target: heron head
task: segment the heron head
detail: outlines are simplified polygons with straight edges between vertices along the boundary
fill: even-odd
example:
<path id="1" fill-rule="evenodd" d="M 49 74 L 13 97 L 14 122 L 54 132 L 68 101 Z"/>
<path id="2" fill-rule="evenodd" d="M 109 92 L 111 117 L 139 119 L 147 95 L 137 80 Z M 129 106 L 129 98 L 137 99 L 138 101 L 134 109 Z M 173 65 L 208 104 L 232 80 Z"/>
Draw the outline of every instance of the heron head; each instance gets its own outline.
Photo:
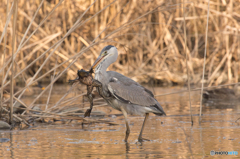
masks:
<path id="1" fill-rule="evenodd" d="M 108 66 L 117 60 L 118 54 L 117 48 L 115 46 L 109 45 L 105 47 L 104 47 L 101 52 L 99 56 L 96 60 L 92 66 L 93 69 L 98 70 L 102 68 L 107 69 Z"/>

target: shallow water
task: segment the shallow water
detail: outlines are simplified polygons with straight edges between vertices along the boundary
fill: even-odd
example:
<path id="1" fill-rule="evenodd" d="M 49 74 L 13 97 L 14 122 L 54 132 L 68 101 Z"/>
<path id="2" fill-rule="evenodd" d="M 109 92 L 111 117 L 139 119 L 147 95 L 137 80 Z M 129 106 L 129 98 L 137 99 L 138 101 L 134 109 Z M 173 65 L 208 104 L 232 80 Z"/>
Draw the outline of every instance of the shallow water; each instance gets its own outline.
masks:
<path id="1" fill-rule="evenodd" d="M 102 123 L 82 124 L 76 120 L 68 124 L 52 123 L 54 124 L 45 124 L 25 130 L 0 131 L 0 157 L 5 158 L 114 158 L 206 158 L 213 158 L 210 154 L 210 150 L 221 151 L 236 151 L 239 155 L 216 155 L 213 157 L 232 158 L 240 158 L 240 120 L 236 121 L 240 116 L 240 104 L 228 105 L 230 103 L 226 101 L 226 108 L 223 103 L 220 108 L 217 103 L 209 103 L 204 106 L 201 126 L 198 122 L 199 104 L 199 92 L 192 92 L 192 108 L 194 125 L 191 127 L 188 97 L 187 93 L 174 94 L 165 96 L 160 96 L 156 97 L 164 109 L 167 115 L 166 117 L 161 117 L 151 114 L 148 120 L 143 133 L 143 137 L 150 140 L 141 144 L 136 142 L 141 128 L 144 117 L 133 116 L 129 116 L 129 120 L 131 132 L 129 138 L 129 142 L 125 143 L 123 140 L 125 136 L 125 124 L 123 116 L 117 111 L 108 106 L 94 108 L 93 111 L 102 111 L 107 114 L 100 119 L 109 120 L 119 125 L 110 125 Z M 154 89 L 148 88 L 154 91 L 154 94 L 161 94 L 187 89 L 185 88 L 161 88 L 155 87 Z M 60 98 L 65 92 L 64 90 L 60 95 L 58 90 L 58 94 L 55 94 L 56 100 Z M 46 99 L 42 99 L 43 104 Z M 64 87 L 65 91 L 69 88 Z"/>

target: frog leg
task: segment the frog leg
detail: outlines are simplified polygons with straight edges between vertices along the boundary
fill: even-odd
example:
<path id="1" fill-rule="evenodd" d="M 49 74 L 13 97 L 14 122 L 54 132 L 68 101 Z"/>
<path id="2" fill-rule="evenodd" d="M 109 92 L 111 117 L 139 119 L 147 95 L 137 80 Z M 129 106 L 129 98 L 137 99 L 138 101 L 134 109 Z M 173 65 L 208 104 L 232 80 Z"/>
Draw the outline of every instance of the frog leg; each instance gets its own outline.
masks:
<path id="1" fill-rule="evenodd" d="M 105 94 L 102 87 L 102 83 L 97 80 L 93 79 L 92 84 L 93 87 L 97 87 L 99 91 L 99 95 L 105 99 L 109 99 L 110 98 L 108 94 L 107 96 L 106 92 Z"/>
<path id="2" fill-rule="evenodd" d="M 90 103 L 90 109 L 87 109 L 87 110 L 84 115 L 84 117 L 90 117 L 90 114 L 92 110 L 93 106 L 93 99 L 92 94 L 93 86 L 87 86 L 87 96 Z"/>
<path id="3" fill-rule="evenodd" d="M 77 77 L 77 78 L 73 80 L 69 80 L 68 83 L 72 85 L 74 83 L 77 81 L 79 81 L 79 77 Z"/>

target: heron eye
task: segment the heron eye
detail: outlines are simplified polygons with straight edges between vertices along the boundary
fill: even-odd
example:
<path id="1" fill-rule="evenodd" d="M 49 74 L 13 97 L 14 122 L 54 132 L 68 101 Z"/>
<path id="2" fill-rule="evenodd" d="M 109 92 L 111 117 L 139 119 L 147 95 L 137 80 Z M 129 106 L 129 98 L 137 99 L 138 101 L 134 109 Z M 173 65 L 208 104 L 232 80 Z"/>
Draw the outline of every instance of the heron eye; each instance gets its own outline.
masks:
<path id="1" fill-rule="evenodd" d="M 107 53 L 107 51 L 105 51 L 104 54 L 105 56 Z"/>

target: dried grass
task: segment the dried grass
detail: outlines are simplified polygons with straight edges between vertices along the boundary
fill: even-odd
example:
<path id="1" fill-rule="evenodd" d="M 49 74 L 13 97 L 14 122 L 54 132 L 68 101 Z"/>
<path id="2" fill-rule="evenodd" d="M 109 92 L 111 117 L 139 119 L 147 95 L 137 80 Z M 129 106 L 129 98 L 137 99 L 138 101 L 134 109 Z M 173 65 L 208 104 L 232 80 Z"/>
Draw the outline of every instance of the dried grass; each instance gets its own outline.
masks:
<path id="1" fill-rule="evenodd" d="M 96 1 L 88 12 L 84 13 L 90 4 L 89 1 L 76 0 L 70 1 L 60 1 L 57 5 L 52 1 L 19 1 L 18 10 L 19 17 L 17 20 L 17 43 L 19 45 L 15 55 L 15 60 L 18 65 L 17 71 L 34 77 L 35 72 L 41 71 L 41 74 L 47 73 L 42 80 L 49 82 L 53 71 L 61 72 L 68 64 L 66 63 L 54 68 L 57 56 L 59 55 L 58 64 L 62 63 L 75 55 L 84 48 L 89 47 L 90 43 L 104 39 L 118 47 L 120 54 L 118 62 L 112 66 L 117 71 L 127 75 L 131 75 L 139 82 L 143 82 L 147 83 L 153 80 L 157 83 L 164 84 L 184 84 L 187 80 L 187 72 L 185 60 L 184 47 L 188 56 L 189 74 L 192 83 L 199 84 L 201 79 L 204 49 L 204 38 L 207 8 L 207 4 L 205 1 L 191 2 L 185 4 L 186 15 L 187 46 L 184 45 L 183 4 L 181 1 L 172 2 L 154 1 L 149 2 L 141 1 L 113 1 L 111 5 L 107 6 L 112 1 Z M 226 4 L 222 1 L 210 3 L 209 36 L 209 44 L 207 50 L 206 73 L 205 81 L 209 86 L 214 85 L 234 82 L 238 81 L 239 68 L 232 64 L 238 62 L 239 55 L 238 42 L 238 34 L 239 26 L 238 21 L 239 15 L 237 7 L 240 1 L 234 1 L 232 5 Z M 66 81 L 74 77 L 77 70 L 83 68 L 89 68 L 100 51 L 107 43 L 101 43 L 92 47 L 81 55 L 77 60 L 66 72 L 61 81 Z M 7 17 L 6 14 L 7 4 L 7 0 L 2 5 L 1 15 L 4 15 L 1 22 L 0 32 L 8 34 L 11 38 L 10 24 L 5 31 L 4 29 Z M 9 65 L 10 61 L 12 41 L 8 37 L 6 55 L 6 59 L 7 63 L 1 68 L 1 72 Z M 79 22 L 80 27 L 76 29 L 70 34 L 65 35 L 74 25 L 79 16 L 83 16 Z M 2 53 L 4 49 L 2 42 L 0 49 Z M 65 36 L 62 43 L 57 43 Z M 58 49 L 53 49 L 59 44 Z"/>
<path id="2" fill-rule="evenodd" d="M 240 28 L 238 23 L 240 16 L 238 7 L 240 3 L 239 1 L 233 1 L 229 4 L 224 1 L 216 1 L 210 3 L 210 9 L 207 52 L 205 70 L 206 74 L 204 81 L 201 80 L 205 43 L 205 28 L 207 21 L 206 17 L 207 13 L 207 1 L 191 1 L 183 5 L 183 1 L 173 1 L 169 2 L 161 1 L 113 1 L 105 0 L 89 1 L 77 0 L 65 1 L 39 0 L 19 1 L 17 18 L 16 35 L 13 36 L 11 18 L 13 18 L 13 2 L 5 0 L 1 4 L 0 12 L 2 16 L 0 20 L 0 50 L 1 54 L 0 59 L 1 93 L 10 83 L 10 78 L 12 75 L 15 82 L 23 82 L 29 76 L 33 77 L 32 81 L 23 88 L 14 94 L 20 100 L 26 89 L 33 83 L 37 81 L 42 81 L 48 84 L 45 90 L 41 92 L 31 104 L 27 105 L 27 112 L 33 109 L 36 102 L 47 90 L 52 89 L 53 85 L 56 81 L 66 82 L 70 79 L 75 78 L 77 70 L 82 68 L 87 69 L 91 66 L 101 50 L 105 45 L 110 44 L 115 45 L 119 51 L 119 57 L 117 62 L 113 64 L 110 68 L 132 78 L 137 81 L 148 83 L 152 81 L 156 84 L 168 85 L 177 84 L 185 84 L 188 78 L 191 84 L 199 84 L 203 81 L 208 86 L 238 82 L 239 74 L 239 60 L 240 54 L 238 33 Z M 67 94 L 54 105 L 48 104 L 51 97 L 51 91 L 50 91 L 47 103 L 42 115 L 50 113 L 56 108 L 66 101 L 71 101 L 71 99 L 65 99 Z M 16 38 L 16 52 L 13 48 L 13 38 Z M 11 72 L 10 67 L 13 63 L 16 69 Z M 184 37 L 184 26 L 186 26 L 186 43 Z M 5 101 L 1 100 L 1 107 L 10 100 Z M 15 60 L 11 64 L 11 58 Z M 2 42 L 5 36 L 5 42 Z M 15 52 L 12 58 L 12 52 Z M 186 72 L 188 67 L 189 73 Z"/>

